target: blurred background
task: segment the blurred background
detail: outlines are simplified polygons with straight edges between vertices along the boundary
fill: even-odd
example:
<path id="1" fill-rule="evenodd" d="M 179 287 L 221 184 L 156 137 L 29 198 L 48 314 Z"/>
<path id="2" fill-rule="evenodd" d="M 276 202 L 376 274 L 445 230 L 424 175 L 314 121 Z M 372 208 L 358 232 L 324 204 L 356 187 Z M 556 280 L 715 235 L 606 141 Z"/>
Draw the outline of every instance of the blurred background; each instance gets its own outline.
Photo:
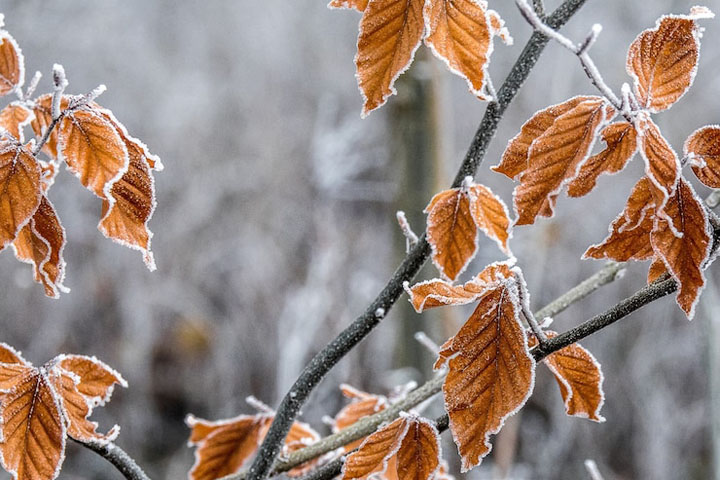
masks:
<path id="1" fill-rule="evenodd" d="M 0 254 L 0 337 L 38 365 L 61 352 L 96 355 L 122 372 L 131 386 L 94 414 L 106 430 L 115 422 L 123 426 L 118 442 L 156 479 L 184 479 L 193 461 L 183 417 L 188 413 L 215 420 L 253 411 L 244 401 L 249 394 L 275 406 L 309 358 L 366 307 L 404 255 L 405 242 L 397 227 L 395 211 L 404 210 L 416 232 L 424 229 L 423 209 L 434 193 L 448 186 L 486 107 L 423 48 L 386 107 L 360 120 L 361 99 L 355 83 L 353 62 L 359 13 L 327 10 L 325 0 L 48 1 L 1 1 L 7 28 L 23 48 L 29 78 L 36 69 L 45 73 L 40 89 L 49 92 L 52 63 L 64 64 L 70 83 L 68 93 L 84 93 L 104 82 L 109 90 L 99 99 L 164 161 L 166 170 L 156 175 L 158 207 L 151 224 L 158 271 L 148 273 L 138 253 L 109 242 L 96 230 L 101 204 L 65 171 L 50 194 L 68 232 L 66 283 L 73 292 L 51 301 L 32 280 L 31 268 L 16 261 L 10 251 Z M 532 399 L 496 440 L 493 454 L 464 478 L 565 479 L 587 478 L 582 461 L 594 458 L 606 479 L 720 479 L 720 301 L 718 268 L 713 267 L 696 319 L 689 323 L 669 296 L 583 342 L 604 366 L 606 397 L 603 425 L 565 416 L 558 388 L 548 372 L 541 370 Z M 602 178 L 593 194 L 579 200 L 559 199 L 556 218 L 516 230 L 511 245 L 528 280 L 535 311 L 600 268 L 602 263 L 579 260 L 588 245 L 601 241 L 643 168 L 638 158 L 620 176 Z M 304 408 L 303 418 L 324 434 L 323 415 L 333 415 L 344 403 L 337 387 L 342 381 L 375 393 L 389 393 L 396 385 L 428 379 L 434 356 L 412 338 L 421 329 L 439 344 L 456 332 L 470 311 L 456 309 L 416 315 L 404 297 L 374 333 L 333 370 Z M 574 55 L 551 43 L 507 113 L 477 178 L 511 203 L 512 181 L 489 170 L 521 125 L 535 111 L 578 94 L 596 94 Z M 686 13 L 694 3 L 686 0 L 642 2 L 589 0 L 564 31 L 578 41 L 598 22 L 605 27 L 591 54 L 613 90 L 629 79 L 624 71 L 625 51 L 634 37 L 664 13 Z M 720 23 L 708 21 L 695 87 L 670 111 L 655 117 L 676 151 L 695 128 L 720 122 Z M 564 331 L 639 289 L 644 283 L 647 264 L 631 266 L 624 277 L 558 316 L 554 326 Z M 490 1 L 505 19 L 516 43 L 512 48 L 497 42 L 490 73 L 498 88 L 531 32 L 509 0 Z M 72 443 L 60 479 L 121 479 L 120 475 L 100 457 Z M 503 257 L 493 242 L 484 240 L 468 275 Z M 446 433 L 445 455 L 454 471 L 460 464 Z M 720 14 L 720 0 L 706 0 L 705 4 Z M 425 413 L 436 415 L 441 405 L 437 399 Z M 428 265 L 419 279 L 437 275 Z M 548 10 L 561 3 L 547 0 Z"/>

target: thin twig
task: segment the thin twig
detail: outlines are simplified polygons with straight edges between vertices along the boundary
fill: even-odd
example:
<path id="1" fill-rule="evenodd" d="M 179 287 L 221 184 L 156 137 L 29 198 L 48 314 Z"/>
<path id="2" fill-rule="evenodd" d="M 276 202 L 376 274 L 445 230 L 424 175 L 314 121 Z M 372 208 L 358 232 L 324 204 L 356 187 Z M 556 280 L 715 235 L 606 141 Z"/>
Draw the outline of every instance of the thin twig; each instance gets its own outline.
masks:
<path id="1" fill-rule="evenodd" d="M 64 68 L 58 64 L 53 65 L 53 76 L 54 88 L 51 101 L 51 122 L 45 130 L 41 138 L 35 146 L 32 152 L 33 156 L 37 156 L 43 147 L 48 141 L 51 134 L 63 116 L 61 109 L 61 100 L 68 83 L 65 74 Z"/>
<path id="2" fill-rule="evenodd" d="M 412 229 L 406 216 L 404 211 L 396 211 L 396 217 L 402 232 L 406 239 L 406 253 L 409 253 L 410 249 L 414 247 L 418 242 L 418 238 Z"/>
<path id="3" fill-rule="evenodd" d="M 95 452 L 104 458 L 114 466 L 128 480 L 151 480 L 148 476 L 126 452 L 112 442 L 102 445 L 94 443 L 77 442 L 83 446 Z"/>
<path id="4" fill-rule="evenodd" d="M 591 459 L 586 459 L 584 465 L 590 476 L 591 480 L 604 480 L 595 461 Z"/>
<path id="5" fill-rule="evenodd" d="M 331 369 L 379 324 L 380 320 L 375 314 L 380 308 L 385 315 L 403 293 L 403 282 L 412 280 L 429 257 L 430 247 L 423 234 L 416 247 L 411 250 L 381 292 L 362 314 L 314 357 L 304 369 L 291 388 L 280 403 L 274 420 L 249 471 L 248 478 L 252 480 L 262 480 L 267 478 L 290 428 L 309 395 Z M 490 142 L 506 109 L 531 71 L 548 41 L 548 37 L 537 32 L 532 35 L 498 93 L 497 101 L 489 103 L 482 120 L 468 151 L 456 175 L 452 187 L 459 187 L 466 175 L 474 176 L 485 155 Z M 587 0 L 566 0 L 546 20 L 549 27 L 558 28 L 568 21 Z"/>

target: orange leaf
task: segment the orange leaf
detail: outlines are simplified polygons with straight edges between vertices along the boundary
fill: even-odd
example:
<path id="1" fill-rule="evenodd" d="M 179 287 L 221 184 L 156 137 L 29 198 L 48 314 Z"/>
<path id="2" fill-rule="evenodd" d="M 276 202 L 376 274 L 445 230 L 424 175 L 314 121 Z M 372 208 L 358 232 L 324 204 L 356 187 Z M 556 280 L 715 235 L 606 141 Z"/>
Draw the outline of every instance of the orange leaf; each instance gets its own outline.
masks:
<path id="1" fill-rule="evenodd" d="M 27 363 L 22 357 L 20 353 L 12 347 L 0 341 L 0 363 L 13 364 L 25 364 Z"/>
<path id="2" fill-rule="evenodd" d="M 474 221 L 477 227 L 484 232 L 486 236 L 496 241 L 501 250 L 508 256 L 512 255 L 508 245 L 508 241 L 510 237 L 510 220 L 507 208 L 503 201 L 498 197 L 487 187 L 483 185 L 473 185 L 469 187 L 470 210 Z"/>
<path id="3" fill-rule="evenodd" d="M 0 458 L 4 468 L 18 480 L 51 480 L 58 476 L 64 453 L 66 432 L 61 405 L 51 384 L 45 369 L 37 369 L 30 366 L 22 366 L 26 373 L 16 376 L 13 386 L 5 391 L 0 399 L 0 427 L 2 435 L 0 446 Z"/>
<path id="4" fill-rule="evenodd" d="M 634 79 L 636 94 L 641 106 L 652 112 L 656 112 L 668 109 L 689 89 L 696 73 L 700 44 L 700 30 L 695 20 L 715 16 L 705 7 L 695 7 L 690 15 L 675 15 L 660 17 L 655 28 L 646 30 L 637 37 L 629 48 L 626 67 L 627 71 Z"/>
<path id="5" fill-rule="evenodd" d="M 463 305 L 471 303 L 502 283 L 512 275 L 511 269 L 512 261 L 492 263 L 474 278 L 463 285 L 455 286 L 442 280 L 436 279 L 418 283 L 406 289 L 415 310 L 419 313 L 427 309 L 449 305 Z"/>
<path id="6" fill-rule="evenodd" d="M 78 377 L 77 389 L 84 397 L 95 405 L 101 405 L 109 401 L 114 389 L 114 385 L 120 385 L 127 388 L 127 383 L 123 377 L 116 371 L 96 358 L 79 355 L 64 355 L 59 358 L 58 364 L 61 369 Z"/>
<path id="7" fill-rule="evenodd" d="M 23 147 L 8 141 L 0 141 L 0 250 L 15 240 L 19 232 L 28 222 L 40 204 L 41 194 L 40 177 L 41 173 L 39 164 L 28 150 Z"/>
<path id="8" fill-rule="evenodd" d="M 658 127 L 648 116 L 638 118 L 638 128 L 640 132 L 640 152 L 645 162 L 645 172 L 656 188 L 656 192 L 663 197 L 655 200 L 659 210 L 664 205 L 668 197 L 672 195 L 680 178 L 681 165 L 675 152 L 661 133 Z"/>
<path id="9" fill-rule="evenodd" d="M 693 190 L 689 183 L 681 179 L 675 192 L 664 207 L 665 214 L 673 223 L 672 227 L 664 217 L 657 216 L 655 227 L 651 234 L 651 240 L 655 251 L 678 283 L 679 287 L 677 302 L 690 320 L 693 316 L 695 308 L 705 284 L 703 269 L 711 251 L 712 230 L 702 203 Z M 682 236 L 676 236 L 676 232 Z"/>
<path id="10" fill-rule="evenodd" d="M 438 469 L 440 453 L 439 436 L 435 427 L 425 419 L 401 413 L 401 417 L 368 436 L 356 452 L 349 454 L 343 466 L 341 480 L 352 479 L 363 479 L 371 476 L 384 475 L 390 478 L 395 478 L 394 473 L 398 474 L 396 478 L 407 480 L 430 480 Z M 388 471 L 395 464 L 395 472 Z"/>
<path id="11" fill-rule="evenodd" d="M 462 458 L 462 470 L 466 471 L 480 463 L 481 459 L 490 452 L 489 436 L 498 432 L 506 419 L 524 405 L 533 388 L 535 363 L 528 349 L 525 331 L 519 319 L 522 284 L 516 281 L 509 281 L 483 297 L 469 319 L 456 335 L 444 345 L 436 366 L 447 364 L 449 371 L 443 386 L 445 406 L 450 418 L 450 427 Z"/>
<path id="12" fill-rule="evenodd" d="M 329 4 L 328 3 L 328 8 L 339 9 L 354 9 L 362 13 L 366 8 L 369 0 L 331 0 Z"/>
<path id="13" fill-rule="evenodd" d="M 489 99 L 485 91 L 488 80 L 488 66 L 493 47 L 492 37 L 496 30 L 492 25 L 486 1 L 468 0 L 439 0 L 425 3 L 423 13 L 428 31 L 425 42 L 437 57 L 444 61 L 452 72 L 466 79 L 470 92 L 482 99 Z M 493 19 L 495 28 L 502 29 L 502 20 L 497 17 Z"/>
<path id="14" fill-rule="evenodd" d="M 533 224 L 538 215 L 547 216 L 552 213 L 557 196 L 564 185 L 575 177 L 580 166 L 587 160 L 599 130 L 615 112 L 605 99 L 597 97 L 589 97 L 555 119 L 550 128 L 532 142 L 528 155 L 528 168 L 522 173 L 519 184 L 514 191 L 515 208 L 518 214 L 517 225 Z"/>
<path id="15" fill-rule="evenodd" d="M 655 257 L 652 262 L 649 268 L 647 280 L 648 284 L 653 282 L 666 273 L 667 273 L 667 269 L 662 259 L 658 257 Z"/>
<path id="16" fill-rule="evenodd" d="M 577 176 L 568 186 L 568 196 L 573 197 L 579 197 L 587 194 L 595 187 L 598 177 L 604 173 L 613 174 L 622 170 L 638 150 L 637 133 L 634 127 L 631 123 L 623 121 L 611 124 L 605 127 L 601 133 L 603 141 L 607 144 L 605 149 L 590 158 L 582 166 Z"/>
<path id="17" fill-rule="evenodd" d="M 692 165 L 693 171 L 701 182 L 711 188 L 720 188 L 720 126 L 707 126 L 697 130 L 689 136 L 684 145 L 684 153 L 689 159 Z"/>
<path id="18" fill-rule="evenodd" d="M 272 420 L 272 415 L 259 415 L 255 416 L 241 415 L 232 419 L 215 422 L 210 422 L 190 416 L 185 421 L 192 430 L 189 445 L 198 447 L 195 453 L 195 462 L 189 474 L 191 480 L 213 480 L 237 472 L 256 451 Z"/>
<path id="19" fill-rule="evenodd" d="M 354 424 L 361 419 L 379 412 L 387 408 L 387 399 L 383 396 L 367 394 L 346 385 L 340 385 L 346 397 L 352 398 L 353 401 L 338 412 L 334 419 L 333 432 L 336 433 Z M 362 443 L 363 439 L 359 439 L 345 446 L 343 451 L 348 452 L 354 450 Z"/>
<path id="20" fill-rule="evenodd" d="M 610 235 L 600 244 L 592 246 L 584 253 L 584 258 L 610 259 L 622 262 L 630 260 L 645 260 L 650 258 L 654 255 L 652 245 L 650 241 L 650 234 L 654 225 L 654 201 L 651 183 L 647 177 L 643 177 L 633 188 L 623 212 L 614 220 L 609 229 Z"/>
<path id="21" fill-rule="evenodd" d="M 100 114 L 88 108 L 80 108 L 69 112 L 61 121 L 58 130 L 59 154 L 67 164 L 69 169 L 79 178 L 82 184 L 99 197 L 112 202 L 111 187 L 127 172 L 129 161 L 128 151 L 114 125 Z"/>
<path id="22" fill-rule="evenodd" d="M 6 130 L 16 139 L 21 143 L 24 143 L 23 127 L 31 123 L 34 117 L 32 111 L 22 104 L 18 102 L 12 102 L 0 111 L 0 127 Z"/>
<path id="23" fill-rule="evenodd" d="M 39 206 L 28 223 L 24 226 L 13 243 L 16 257 L 21 261 L 32 264 L 34 268 L 34 280 L 43 285 L 47 296 L 58 299 L 60 292 L 70 292 L 63 284 L 65 273 L 65 262 L 62 255 L 66 241 L 65 231 L 60 222 L 53 206 L 46 197 L 42 196 Z"/>
<path id="24" fill-rule="evenodd" d="M 591 353 L 579 344 L 574 343 L 547 356 L 543 361 L 554 375 L 559 386 L 567 414 L 600 422 L 605 420 L 599 413 L 604 401 L 604 393 L 602 387 L 604 379 L 600 365 Z M 555 331 L 544 331 L 549 339 L 558 336 Z M 529 343 L 530 348 L 537 346 L 537 341 L 533 336 Z"/>
<path id="25" fill-rule="evenodd" d="M 20 49 L 13 37 L 6 30 L 0 30 L 0 96 L 4 96 L 13 91 L 24 83 L 24 58 Z M 0 21 L 0 27 L 4 26 L 2 20 Z"/>
<path id="26" fill-rule="evenodd" d="M 49 128 L 52 121 L 52 94 L 46 94 L 35 99 L 32 105 L 33 113 L 33 119 L 31 122 L 31 126 L 35 134 L 38 138 L 42 137 L 47 128 Z M 57 159 L 58 153 L 57 145 L 58 129 L 56 128 L 50 134 L 47 141 L 41 150 L 53 160 Z M 62 97 L 60 106 L 62 111 L 67 108 L 69 103 L 69 99 L 66 95 Z"/>
<path id="27" fill-rule="evenodd" d="M 395 93 L 394 84 L 399 75 L 405 71 L 411 63 L 415 52 L 420 45 L 424 32 L 423 9 L 424 0 L 374 0 L 369 2 L 361 20 L 357 54 L 355 59 L 358 83 L 364 98 L 363 118 L 373 110 L 383 105 L 389 96 Z"/>
<path id="28" fill-rule="evenodd" d="M 582 97 L 578 96 L 560 104 L 554 105 L 538 112 L 523 125 L 520 132 L 512 139 L 508 143 L 502 157 L 501 163 L 490 168 L 494 171 L 501 173 L 514 180 L 523 172 L 528 168 L 528 157 L 530 148 L 533 142 L 550 128 L 558 117 L 566 113 L 575 107 L 580 102 L 590 99 L 594 97 Z"/>

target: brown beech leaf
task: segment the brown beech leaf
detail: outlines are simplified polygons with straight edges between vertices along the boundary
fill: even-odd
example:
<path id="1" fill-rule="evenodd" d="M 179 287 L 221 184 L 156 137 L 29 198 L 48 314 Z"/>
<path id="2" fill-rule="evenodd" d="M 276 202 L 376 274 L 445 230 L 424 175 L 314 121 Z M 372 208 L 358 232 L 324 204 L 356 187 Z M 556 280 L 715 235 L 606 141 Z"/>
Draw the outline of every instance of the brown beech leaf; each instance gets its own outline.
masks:
<path id="1" fill-rule="evenodd" d="M 553 374 L 559 386 L 567 414 L 600 422 L 605 422 L 604 418 L 599 414 L 604 402 L 604 393 L 602 386 L 604 378 L 599 364 L 592 354 L 577 342 L 548 355 L 543 361 Z M 555 331 L 545 330 L 547 338 L 553 338 L 558 335 Z M 532 336 L 529 341 L 530 349 L 537 345 L 537 340 Z"/>
<path id="2" fill-rule="evenodd" d="M 484 232 L 486 236 L 496 241 L 501 250 L 508 256 L 512 256 L 508 243 L 510 236 L 510 221 L 508 211 L 504 202 L 498 197 L 487 187 L 483 185 L 471 185 L 468 190 L 470 202 L 470 211 L 477 228 Z"/>
<path id="3" fill-rule="evenodd" d="M 16 139 L 21 143 L 25 143 L 23 129 L 25 126 L 30 124 L 34 117 L 33 112 L 21 103 L 17 102 L 12 102 L 0 111 L 0 128 L 4 128 L 6 130 Z"/>
<path id="4" fill-rule="evenodd" d="M 655 191 L 662 197 L 655 200 L 659 210 L 674 192 L 681 175 L 681 166 L 678 157 L 660 131 L 658 126 L 647 116 L 638 118 L 638 127 L 640 134 L 640 152 L 645 162 L 645 173 L 655 186 Z"/>
<path id="5" fill-rule="evenodd" d="M 666 267 L 662 259 L 658 257 L 654 257 L 652 262 L 649 268 L 647 282 L 649 284 L 653 282 L 663 275 L 668 272 Z"/>
<path id="6" fill-rule="evenodd" d="M 559 104 L 551 106 L 538 112 L 523 125 L 520 132 L 512 139 L 508 143 L 502 157 L 501 163 L 490 168 L 494 171 L 501 173 L 514 180 L 527 169 L 529 151 L 533 142 L 550 128 L 558 117 L 566 113 L 579 103 L 595 97 L 584 97 L 578 96 Z"/>
<path id="7" fill-rule="evenodd" d="M 706 7 L 694 7 L 690 15 L 670 15 L 662 17 L 657 21 L 655 28 L 643 31 L 634 41 L 629 48 L 626 67 L 627 71 L 634 79 L 636 94 L 641 106 L 652 112 L 657 112 L 668 109 L 689 89 L 696 73 L 700 44 L 700 30 L 695 20 L 705 18 L 710 18 L 714 16 Z"/>
<path id="8" fill-rule="evenodd" d="M 428 214 L 427 227 L 427 238 L 432 248 L 432 259 L 441 274 L 451 280 L 455 280 L 464 270 L 472 259 L 477 249 L 477 229 L 470 208 L 470 201 L 460 188 L 444 191 L 434 196 L 424 212 Z"/>
<path id="9" fill-rule="evenodd" d="M 601 133 L 602 138 L 606 145 L 605 149 L 588 159 L 582 166 L 577 176 L 568 186 L 568 196 L 573 197 L 579 197 L 587 194 L 595 187 L 598 177 L 604 173 L 613 174 L 622 170 L 638 150 L 637 133 L 634 127 L 631 123 L 623 121 L 611 124 L 605 127 Z"/>
<path id="10" fill-rule="evenodd" d="M 489 79 L 487 70 L 493 47 L 492 36 L 503 28 L 502 20 L 493 12 L 495 16 L 491 19 L 485 0 L 438 0 L 425 2 L 423 13 L 428 31 L 425 42 L 437 57 L 444 61 L 451 71 L 466 79 L 471 92 L 482 99 L 489 99 L 484 89 Z"/>
<path id="11" fill-rule="evenodd" d="M 352 402 L 347 405 L 336 414 L 333 425 L 333 432 L 336 433 L 354 424 L 361 419 L 379 412 L 385 410 L 388 405 L 387 399 L 383 396 L 369 394 L 355 389 L 347 385 L 340 385 L 345 396 L 352 399 Z M 363 439 L 359 439 L 345 446 L 343 451 L 348 452 L 354 450 L 362 443 Z"/>
<path id="12" fill-rule="evenodd" d="M 18 480 L 51 480 L 58 476 L 64 453 L 66 430 L 61 404 L 52 386 L 46 368 L 37 369 L 27 365 L 23 365 L 24 372 L 15 377 L 12 386 L 6 385 L 0 398 L 0 428 L 2 435 L 0 446 L 0 459 L 4 468 Z"/>
<path id="13" fill-rule="evenodd" d="M 610 235 L 601 243 L 590 247 L 584 254 L 584 258 L 609 259 L 624 262 L 630 260 L 646 260 L 653 257 L 654 251 L 649 237 L 654 226 L 655 210 L 653 193 L 653 187 L 647 177 L 643 177 L 634 187 L 629 197 L 624 210 L 613 222 L 609 228 Z"/>
<path id="14" fill-rule="evenodd" d="M 99 197 L 112 202 L 111 188 L 125 173 L 128 169 L 129 159 L 127 148 L 113 124 L 99 113 L 88 108 L 72 110 L 62 119 L 58 128 L 58 144 L 60 157 L 67 163 L 68 167 L 80 180 L 82 184 Z"/>
<path id="15" fill-rule="evenodd" d="M 677 303 L 687 315 L 688 319 L 692 319 L 701 292 L 705 285 L 703 269 L 711 251 L 712 230 L 701 200 L 697 196 L 689 183 L 681 179 L 675 192 L 669 199 L 664 207 L 665 215 L 673 222 L 673 226 L 664 217 L 658 216 L 651 237 L 653 247 L 679 285 Z"/>
<path id="16" fill-rule="evenodd" d="M 35 99 L 32 105 L 33 117 L 30 124 L 36 136 L 41 138 L 52 122 L 52 94 L 45 94 Z M 58 133 L 57 127 L 50 134 L 46 143 L 41 150 L 53 160 L 57 159 L 58 155 L 57 143 Z M 66 109 L 69 103 L 69 99 L 66 95 L 62 97 L 60 106 L 62 110 Z"/>
<path id="17" fill-rule="evenodd" d="M 19 260 L 34 265 L 34 280 L 43 285 L 47 296 L 53 298 L 58 298 L 61 292 L 70 292 L 63 284 L 65 273 L 65 262 L 63 258 L 63 252 L 66 241 L 65 231 L 60 222 L 54 207 L 44 194 L 37 209 L 29 221 L 21 230 L 13 243 L 16 256 Z"/>
<path id="18" fill-rule="evenodd" d="M 363 479 L 371 476 L 383 475 L 387 478 L 398 478 L 404 480 L 429 480 L 433 478 L 440 464 L 440 450 L 439 435 L 434 425 L 425 419 L 413 415 L 401 414 L 401 417 L 367 437 L 356 452 L 349 454 L 343 466 L 341 480 L 352 479 Z M 390 470 L 394 465 L 397 477 Z"/>
<path id="19" fill-rule="evenodd" d="M 515 188 L 514 195 L 515 208 L 518 214 L 517 225 L 533 224 L 538 215 L 547 216 L 552 213 L 557 196 L 564 185 L 575 177 L 579 168 L 587 159 L 600 129 L 615 112 L 606 100 L 598 97 L 589 97 L 555 119 L 551 127 L 533 141 L 528 153 L 528 167 L 520 177 L 520 184 Z"/>
<path id="20" fill-rule="evenodd" d="M 362 13 L 366 8 L 369 0 L 331 0 L 329 4 L 328 3 L 328 8 L 339 9 L 354 9 Z"/>
<path id="21" fill-rule="evenodd" d="M 16 350 L 11 346 L 0 341 L 0 363 L 13 364 L 26 364 L 27 362 L 22 358 L 21 353 Z M 4 387 L 0 387 L 1 390 Z"/>
<path id="22" fill-rule="evenodd" d="M 489 436 L 498 432 L 506 419 L 524 405 L 533 388 L 535 362 L 529 352 L 525 331 L 520 321 L 521 297 L 527 298 L 524 285 L 514 277 L 481 298 L 475 310 L 460 331 L 443 346 L 436 368 L 447 364 L 448 372 L 443 388 L 446 409 L 450 418 L 450 427 L 462 458 L 462 470 L 466 471 L 479 464 L 482 458 L 490 452 Z"/>
<path id="23" fill-rule="evenodd" d="M 693 171 L 700 181 L 707 186 L 713 188 L 720 188 L 720 126 L 714 125 L 700 128 L 691 134 L 686 141 L 684 145 L 684 154 L 689 160 L 692 166 Z"/>
<path id="24" fill-rule="evenodd" d="M 407 69 L 412 61 L 415 52 L 420 45 L 424 32 L 423 8 L 424 0 L 374 0 L 369 2 L 361 20 L 357 54 L 355 59 L 359 87 L 364 98 L 363 118 L 373 110 L 383 105 L 389 96 L 395 93 L 394 84 L 399 75 Z"/>
<path id="25" fill-rule="evenodd" d="M 20 49 L 13 37 L 6 30 L 0 30 L 0 96 L 4 96 L 12 92 L 24 83 L 24 58 Z M 4 22 L 0 18 L 0 29 Z"/>
<path id="26" fill-rule="evenodd" d="M 28 223 L 38 207 L 41 199 L 40 166 L 31 153 L 26 148 L 8 141 L 0 140 L 0 250 L 15 240 L 22 228 Z"/>
<path id="27" fill-rule="evenodd" d="M 455 286 L 443 280 L 437 279 L 417 283 L 411 287 L 405 287 L 413 306 L 418 313 L 431 308 L 449 305 L 465 305 L 473 302 L 501 284 L 512 276 L 511 268 L 513 260 L 502 262 L 497 262 L 489 265 L 480 273 L 476 277 L 462 285 Z"/>
<path id="28" fill-rule="evenodd" d="M 78 392 L 94 405 L 102 405 L 109 401 L 112 395 L 115 385 L 127 387 L 127 383 L 121 375 L 115 370 L 95 357 L 91 357 L 80 355 L 64 355 L 58 358 L 58 366 L 63 370 L 77 377 L 78 381 L 76 385 Z"/>

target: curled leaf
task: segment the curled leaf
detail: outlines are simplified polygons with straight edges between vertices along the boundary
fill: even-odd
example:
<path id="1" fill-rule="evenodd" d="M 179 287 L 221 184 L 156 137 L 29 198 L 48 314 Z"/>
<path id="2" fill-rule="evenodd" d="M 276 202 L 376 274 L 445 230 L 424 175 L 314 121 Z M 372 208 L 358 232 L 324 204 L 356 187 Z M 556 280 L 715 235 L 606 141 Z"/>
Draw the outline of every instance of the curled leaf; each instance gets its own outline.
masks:
<path id="1" fill-rule="evenodd" d="M 24 58 L 20 49 L 13 37 L 6 30 L 0 30 L 0 96 L 4 96 L 12 92 L 24 83 Z"/>
<path id="2" fill-rule="evenodd" d="M 0 127 L 7 131 L 16 139 L 21 143 L 25 143 L 23 129 L 26 126 L 30 124 L 34 117 L 33 112 L 24 105 L 19 102 L 12 102 L 0 111 Z"/>
<path id="3" fill-rule="evenodd" d="M 700 181 L 707 186 L 713 188 L 720 188 L 720 126 L 707 126 L 697 130 L 690 135 L 684 145 L 684 154 L 690 161 L 693 171 Z"/>
<path id="4" fill-rule="evenodd" d="M 369 0 L 331 0 L 329 4 L 328 3 L 328 8 L 339 9 L 354 9 L 362 13 L 366 8 Z"/>
<path id="5" fill-rule="evenodd" d="M 483 185 L 473 185 L 468 188 L 470 203 L 470 209 L 472 217 L 477 227 L 484 232 L 486 236 L 496 241 L 501 250 L 508 256 L 512 255 L 508 245 L 508 241 L 510 237 L 510 221 L 507 208 L 503 201 L 498 197 L 487 187 Z"/>
<path id="6" fill-rule="evenodd" d="M 41 197 L 40 166 L 31 153 L 26 148 L 8 141 L 0 141 L 0 250 L 16 239 L 21 229 L 28 223 L 40 204 Z"/>
<path id="7" fill-rule="evenodd" d="M 638 127 L 640 134 L 640 152 L 645 162 L 645 173 L 655 187 L 659 197 L 656 201 L 657 206 L 659 210 L 674 192 L 681 175 L 681 166 L 678 157 L 657 126 L 647 115 L 638 119 Z"/>

